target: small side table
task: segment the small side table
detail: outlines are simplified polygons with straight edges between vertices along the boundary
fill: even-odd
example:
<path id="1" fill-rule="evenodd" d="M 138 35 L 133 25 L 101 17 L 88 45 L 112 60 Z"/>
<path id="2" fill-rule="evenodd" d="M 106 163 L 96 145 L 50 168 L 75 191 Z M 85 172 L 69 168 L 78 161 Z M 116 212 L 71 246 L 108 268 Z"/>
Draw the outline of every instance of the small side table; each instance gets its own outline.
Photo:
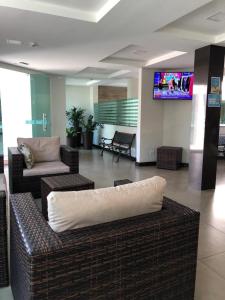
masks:
<path id="1" fill-rule="evenodd" d="M 174 170 L 178 169 L 181 165 L 182 159 L 182 147 L 175 147 L 163 146 L 158 148 L 157 149 L 157 167 L 160 168 L 165 169 Z"/>
<path id="2" fill-rule="evenodd" d="M 121 180 L 115 180 L 114 183 L 114 187 L 121 185 L 132 183 L 132 181 L 128 179 L 125 179 Z"/>
<path id="3" fill-rule="evenodd" d="M 83 190 L 94 189 L 94 182 L 83 176 L 79 174 L 69 174 L 67 175 L 63 175 L 48 177 L 41 178 L 41 185 L 42 207 L 42 212 L 47 221 L 48 217 L 47 206 L 47 197 L 51 191 L 76 191 Z"/>

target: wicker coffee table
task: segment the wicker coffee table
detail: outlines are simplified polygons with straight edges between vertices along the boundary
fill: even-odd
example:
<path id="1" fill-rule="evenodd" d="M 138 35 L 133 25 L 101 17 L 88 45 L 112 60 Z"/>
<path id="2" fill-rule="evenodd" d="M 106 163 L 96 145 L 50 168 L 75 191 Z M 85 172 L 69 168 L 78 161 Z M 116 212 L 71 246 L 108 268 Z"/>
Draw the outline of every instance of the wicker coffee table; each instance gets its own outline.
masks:
<path id="1" fill-rule="evenodd" d="M 62 175 L 49 177 L 45 177 L 41 179 L 41 184 L 42 206 L 42 212 L 45 218 L 48 219 L 47 204 L 47 197 L 50 192 L 55 191 L 77 191 L 81 190 L 94 189 L 94 182 L 83 176 L 79 174 L 70 174 L 66 175 Z"/>

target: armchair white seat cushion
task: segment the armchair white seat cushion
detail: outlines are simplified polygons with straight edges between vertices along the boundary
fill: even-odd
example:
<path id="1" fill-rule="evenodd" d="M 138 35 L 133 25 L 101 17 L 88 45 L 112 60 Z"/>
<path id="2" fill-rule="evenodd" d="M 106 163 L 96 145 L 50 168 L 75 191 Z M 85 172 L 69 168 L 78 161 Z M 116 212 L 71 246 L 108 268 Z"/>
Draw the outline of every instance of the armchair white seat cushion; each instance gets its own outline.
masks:
<path id="1" fill-rule="evenodd" d="M 162 206 L 164 190 L 166 185 L 166 179 L 156 176 L 151 178 L 129 184 L 113 187 L 92 190 L 88 190 L 69 192 L 52 192 L 47 196 L 48 204 L 48 217 L 50 227 L 56 232 L 61 232 L 66 230 L 75 229 L 102 223 L 110 222 L 116 220 L 157 211 L 161 210 Z"/>
<path id="2" fill-rule="evenodd" d="M 35 164 L 32 169 L 23 169 L 23 176 L 38 176 L 52 174 L 69 173 L 70 171 L 70 167 L 64 164 L 63 162 L 59 161 L 51 161 L 49 162 L 45 162 L 35 163 Z"/>
<path id="3" fill-rule="evenodd" d="M 58 137 L 41 137 L 39 138 L 17 138 L 17 140 L 18 146 L 22 144 L 28 145 L 30 148 L 34 157 L 35 164 L 37 162 L 44 162 L 59 161 L 60 159 L 60 138 Z"/>

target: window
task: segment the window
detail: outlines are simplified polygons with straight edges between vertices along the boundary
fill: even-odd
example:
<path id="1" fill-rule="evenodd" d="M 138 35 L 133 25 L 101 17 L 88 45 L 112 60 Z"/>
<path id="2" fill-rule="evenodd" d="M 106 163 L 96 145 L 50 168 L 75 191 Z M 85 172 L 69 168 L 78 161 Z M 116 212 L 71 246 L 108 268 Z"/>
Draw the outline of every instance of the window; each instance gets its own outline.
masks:
<path id="1" fill-rule="evenodd" d="M 98 103 L 94 105 L 94 116 L 96 121 L 103 124 L 108 124 L 124 126 L 133 127 L 137 127 L 138 115 L 138 99 L 127 99 L 125 100 L 117 100 Z"/>

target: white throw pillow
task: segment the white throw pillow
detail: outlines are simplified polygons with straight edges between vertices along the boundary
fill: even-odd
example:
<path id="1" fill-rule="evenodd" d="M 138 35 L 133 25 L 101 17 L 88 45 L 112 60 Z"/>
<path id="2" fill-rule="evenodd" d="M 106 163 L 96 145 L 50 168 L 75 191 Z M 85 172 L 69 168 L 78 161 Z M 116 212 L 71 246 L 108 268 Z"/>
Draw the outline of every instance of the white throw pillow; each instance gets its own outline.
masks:
<path id="1" fill-rule="evenodd" d="M 42 162 L 59 161 L 60 159 L 60 138 L 58 137 L 42 137 L 38 138 L 17 138 L 17 142 L 19 147 L 21 144 L 25 144 L 29 146 L 30 147 L 34 157 L 34 161 L 37 162 Z"/>
<path id="2" fill-rule="evenodd" d="M 166 179 L 156 176 L 151 178 L 129 184 L 113 187 L 92 190 L 88 190 L 69 192 L 52 192 L 47 196 L 48 206 L 48 215 L 50 227 L 56 232 L 61 232 L 66 230 L 80 228 L 97 224 L 130 217 L 147 213 L 159 211 L 162 207 L 163 195 L 166 184 Z"/>

